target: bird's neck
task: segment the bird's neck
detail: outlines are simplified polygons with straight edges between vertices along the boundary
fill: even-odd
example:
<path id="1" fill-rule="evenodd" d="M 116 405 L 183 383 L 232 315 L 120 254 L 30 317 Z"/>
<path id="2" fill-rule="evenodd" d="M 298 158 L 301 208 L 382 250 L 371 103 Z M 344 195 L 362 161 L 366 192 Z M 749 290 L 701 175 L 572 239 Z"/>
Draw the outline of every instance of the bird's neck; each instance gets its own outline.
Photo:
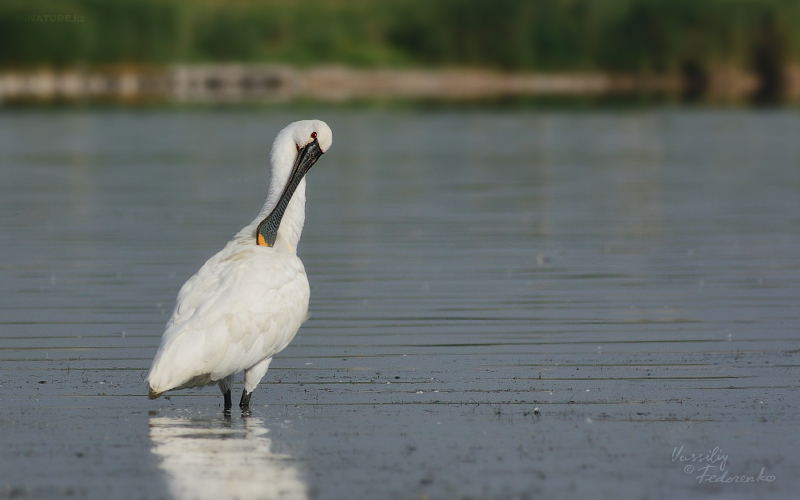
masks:
<path id="1" fill-rule="evenodd" d="M 287 245 L 291 251 L 296 252 L 297 246 L 299 242 L 304 224 L 305 216 L 306 182 L 303 178 L 298 185 L 287 206 L 278 229 L 275 246 Z M 275 186 L 271 185 L 267 199 L 259 215 L 261 220 L 269 215 L 275 207 L 284 188 L 283 184 L 279 184 Z"/>
<path id="2" fill-rule="evenodd" d="M 306 180 L 302 178 L 285 210 L 278 229 L 274 247 L 295 252 L 301 236 L 305 218 Z M 272 181 L 270 186 L 266 200 L 257 217 L 236 236 L 245 244 L 256 244 L 256 231 L 258 226 L 273 210 L 278 202 L 284 186 L 278 182 Z"/>

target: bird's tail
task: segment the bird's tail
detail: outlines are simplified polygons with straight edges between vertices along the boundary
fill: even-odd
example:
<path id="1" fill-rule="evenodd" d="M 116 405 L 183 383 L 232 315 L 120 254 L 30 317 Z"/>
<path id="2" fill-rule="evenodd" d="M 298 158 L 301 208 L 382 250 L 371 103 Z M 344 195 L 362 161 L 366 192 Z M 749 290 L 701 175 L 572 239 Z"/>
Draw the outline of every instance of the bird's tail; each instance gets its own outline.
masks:
<path id="1" fill-rule="evenodd" d="M 148 383 L 148 395 L 150 400 L 160 397 L 163 392 L 156 392 Z"/>

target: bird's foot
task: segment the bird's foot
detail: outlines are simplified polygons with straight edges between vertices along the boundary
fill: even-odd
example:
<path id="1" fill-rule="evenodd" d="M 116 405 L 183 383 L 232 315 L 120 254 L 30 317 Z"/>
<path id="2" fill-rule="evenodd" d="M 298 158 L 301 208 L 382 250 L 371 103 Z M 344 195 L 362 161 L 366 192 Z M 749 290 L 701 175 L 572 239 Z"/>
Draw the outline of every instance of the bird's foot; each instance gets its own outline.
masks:
<path id="1" fill-rule="evenodd" d="M 232 395 L 230 390 L 227 390 L 224 394 L 224 410 L 226 411 L 230 411 L 232 407 Z"/>
<path id="2" fill-rule="evenodd" d="M 250 408 L 250 401 L 252 393 L 253 392 L 249 393 L 247 391 L 243 390 L 241 399 L 239 405 L 240 409 L 245 410 L 249 410 Z"/>

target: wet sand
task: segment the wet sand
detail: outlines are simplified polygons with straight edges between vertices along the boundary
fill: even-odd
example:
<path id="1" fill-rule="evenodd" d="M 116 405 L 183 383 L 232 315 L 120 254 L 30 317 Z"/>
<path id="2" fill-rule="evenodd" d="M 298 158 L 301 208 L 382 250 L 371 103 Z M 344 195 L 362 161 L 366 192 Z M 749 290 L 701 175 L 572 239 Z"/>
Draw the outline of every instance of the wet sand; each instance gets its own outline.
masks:
<path id="1" fill-rule="evenodd" d="M 218 389 L 191 390 L 149 402 L 143 380 L 180 285 L 255 214 L 263 199 L 269 144 L 279 128 L 303 112 L 78 112 L 6 114 L 0 118 L 2 315 L 0 331 L 0 498 L 634 498 L 793 498 L 800 481 L 798 414 L 800 193 L 800 116 L 794 113 L 673 111 L 585 114 L 324 112 L 335 134 L 334 147 L 309 174 L 307 222 L 300 248 L 312 287 L 311 317 L 290 347 L 275 359 L 247 415 L 223 415 Z M 710 474 L 732 478 L 762 477 L 758 483 L 711 482 Z"/>

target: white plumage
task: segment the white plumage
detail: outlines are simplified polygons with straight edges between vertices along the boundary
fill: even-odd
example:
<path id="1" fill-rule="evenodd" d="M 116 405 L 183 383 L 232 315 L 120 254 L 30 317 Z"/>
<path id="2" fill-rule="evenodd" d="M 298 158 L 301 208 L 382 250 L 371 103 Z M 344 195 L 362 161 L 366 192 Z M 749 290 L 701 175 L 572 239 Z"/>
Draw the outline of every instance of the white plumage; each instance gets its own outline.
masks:
<path id="1" fill-rule="evenodd" d="M 217 383 L 225 396 L 225 407 L 230 408 L 230 391 L 235 373 L 245 371 L 245 384 L 240 407 L 249 407 L 249 397 L 266 372 L 272 357 L 287 346 L 307 317 L 310 291 L 303 264 L 295 253 L 305 219 L 305 172 L 332 143 L 331 129 L 321 120 L 309 120 L 292 123 L 280 132 L 274 141 L 271 154 L 271 178 L 267 198 L 259 215 L 236 235 L 221 251 L 212 257 L 181 287 L 173 314 L 167 325 L 147 379 L 150 397 L 154 399 L 166 391 Z"/>

